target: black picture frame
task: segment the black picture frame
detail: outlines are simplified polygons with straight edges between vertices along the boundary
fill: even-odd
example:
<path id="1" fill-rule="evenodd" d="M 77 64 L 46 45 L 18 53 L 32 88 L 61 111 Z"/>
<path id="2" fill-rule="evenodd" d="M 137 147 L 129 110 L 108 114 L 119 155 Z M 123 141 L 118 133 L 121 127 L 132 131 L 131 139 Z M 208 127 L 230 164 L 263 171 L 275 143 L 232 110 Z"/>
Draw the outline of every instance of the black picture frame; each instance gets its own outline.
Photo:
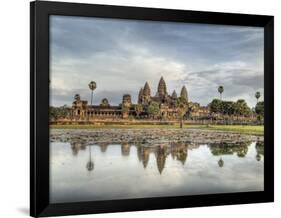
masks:
<path id="1" fill-rule="evenodd" d="M 221 205 L 270 202 L 274 202 L 274 82 L 274 16 L 252 15 L 225 13 L 162 9 L 87 4 L 54 2 L 36 1 L 30 3 L 30 110 L 30 211 L 30 215 L 34 217 L 98 213 L 147 210 L 177 208 Z M 48 114 L 49 101 L 49 15 L 63 15 L 128 19 L 180 22 L 247 26 L 264 27 L 264 98 L 265 106 L 264 139 L 264 191 L 220 194 L 214 194 L 190 196 L 166 197 L 147 198 L 143 199 L 116 200 L 85 202 L 52 204 L 49 203 L 49 122 Z"/>

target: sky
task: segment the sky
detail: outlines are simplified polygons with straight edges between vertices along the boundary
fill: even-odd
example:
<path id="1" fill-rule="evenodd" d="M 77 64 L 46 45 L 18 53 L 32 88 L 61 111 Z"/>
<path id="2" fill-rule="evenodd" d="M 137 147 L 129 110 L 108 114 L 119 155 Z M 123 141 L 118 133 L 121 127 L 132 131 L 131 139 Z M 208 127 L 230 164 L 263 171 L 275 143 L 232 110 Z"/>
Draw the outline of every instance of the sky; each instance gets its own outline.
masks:
<path id="1" fill-rule="evenodd" d="M 71 105 L 75 94 L 80 94 L 81 99 L 90 101 L 91 95 L 88 85 L 91 80 L 95 81 L 97 86 L 93 96 L 93 104 L 99 104 L 103 98 L 108 98 L 110 105 L 118 105 L 122 100 L 123 94 L 131 94 L 133 103 L 136 103 L 139 90 L 148 81 L 153 95 L 155 95 L 160 77 L 163 76 L 166 82 L 168 94 L 172 94 L 174 89 L 179 96 L 181 86 L 186 85 L 190 101 L 206 105 L 219 96 L 217 89 L 220 85 L 224 86 L 223 100 L 235 101 L 239 99 L 245 99 L 250 107 L 255 106 L 256 100 L 254 96 L 256 91 L 260 91 L 263 99 L 264 61 L 264 29 L 260 27 L 250 27 L 186 23 L 147 21 L 103 18 L 63 16 L 50 15 L 50 104 L 54 106 Z"/>

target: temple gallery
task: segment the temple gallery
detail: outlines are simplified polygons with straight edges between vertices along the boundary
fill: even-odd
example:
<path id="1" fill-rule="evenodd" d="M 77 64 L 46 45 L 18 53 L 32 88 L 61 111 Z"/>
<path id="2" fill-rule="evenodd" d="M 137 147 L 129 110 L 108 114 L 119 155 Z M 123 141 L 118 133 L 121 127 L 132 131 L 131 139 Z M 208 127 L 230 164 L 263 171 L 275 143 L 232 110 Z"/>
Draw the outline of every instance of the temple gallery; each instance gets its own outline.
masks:
<path id="1" fill-rule="evenodd" d="M 198 103 L 189 101 L 188 92 L 186 86 L 182 86 L 179 96 L 175 90 L 170 93 L 168 92 L 166 82 L 162 76 L 159 81 L 156 93 L 153 96 L 148 81 L 144 85 L 139 91 L 137 103 L 133 103 L 130 94 L 123 94 L 122 101 L 119 105 L 111 105 L 107 98 L 102 99 L 99 105 L 94 105 L 86 100 L 82 99 L 79 94 L 75 95 L 69 114 L 64 120 L 64 121 L 68 120 L 80 122 L 100 120 L 132 120 L 139 121 L 143 120 L 159 121 L 177 121 L 180 116 L 183 120 L 198 121 L 203 120 L 207 121 L 209 120 L 216 121 L 223 120 L 223 122 L 228 120 L 232 122 L 248 122 L 252 123 L 257 121 L 257 114 L 250 111 L 250 113 L 244 114 L 239 113 L 233 114 L 226 113 L 224 114 L 214 111 L 210 106 L 202 106 Z M 91 82 L 89 86 L 92 91 L 96 88 L 95 82 Z"/>

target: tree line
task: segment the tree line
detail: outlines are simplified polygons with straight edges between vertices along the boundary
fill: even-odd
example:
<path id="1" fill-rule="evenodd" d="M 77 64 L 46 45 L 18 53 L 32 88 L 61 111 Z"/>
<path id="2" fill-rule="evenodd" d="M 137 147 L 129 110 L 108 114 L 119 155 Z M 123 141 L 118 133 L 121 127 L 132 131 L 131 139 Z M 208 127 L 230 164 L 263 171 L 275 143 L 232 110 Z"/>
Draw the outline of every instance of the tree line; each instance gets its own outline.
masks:
<path id="1" fill-rule="evenodd" d="M 263 118 L 264 114 L 264 103 L 263 101 L 259 102 L 257 102 L 256 107 L 252 109 L 249 107 L 244 99 L 240 99 L 235 102 L 233 101 L 224 101 L 219 99 L 215 99 L 208 105 L 211 112 L 215 113 L 219 113 L 225 115 L 229 115 L 229 116 L 233 115 L 240 116 L 249 116 L 255 113 Z"/>
<path id="2" fill-rule="evenodd" d="M 60 118 L 69 118 L 71 112 L 71 108 L 66 105 L 59 107 L 50 106 L 49 109 L 49 119 L 52 120 L 56 120 Z"/>
<path id="3" fill-rule="evenodd" d="M 259 98 L 261 97 L 261 94 L 258 90 L 255 94 L 255 98 L 257 99 L 257 103 L 255 107 L 252 109 L 249 107 L 244 99 L 240 99 L 235 102 L 231 101 L 223 101 L 222 98 L 222 94 L 224 91 L 224 87 L 219 85 L 218 90 L 219 95 L 220 93 L 220 99 L 213 99 L 212 102 L 208 104 L 208 106 L 211 112 L 215 113 L 219 113 L 225 115 L 229 115 L 229 116 L 233 115 L 240 116 L 249 116 L 255 113 L 258 115 L 259 120 L 263 119 L 264 115 L 264 103 L 263 101 L 259 102 Z"/>

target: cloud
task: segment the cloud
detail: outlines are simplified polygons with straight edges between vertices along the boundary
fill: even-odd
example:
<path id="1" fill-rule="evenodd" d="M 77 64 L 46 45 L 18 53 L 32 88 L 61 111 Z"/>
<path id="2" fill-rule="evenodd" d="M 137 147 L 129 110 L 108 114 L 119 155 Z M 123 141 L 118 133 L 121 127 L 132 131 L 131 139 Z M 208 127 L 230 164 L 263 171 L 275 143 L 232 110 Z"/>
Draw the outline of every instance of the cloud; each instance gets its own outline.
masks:
<path id="1" fill-rule="evenodd" d="M 218 97 L 219 95 L 217 91 L 218 86 L 223 85 L 224 89 L 223 98 L 226 100 L 231 100 L 235 101 L 242 98 L 246 100 L 250 104 L 248 105 L 255 106 L 256 100 L 254 96 L 256 91 L 260 91 L 263 95 L 263 83 L 264 77 L 262 71 L 258 71 L 251 66 L 244 62 L 225 62 L 227 63 L 217 64 L 209 67 L 209 69 L 201 71 L 188 73 L 184 79 L 184 83 L 187 83 L 190 90 L 191 98 L 204 104 L 208 104 L 214 97 Z M 210 91 L 205 91 L 208 89 Z"/>
<path id="2" fill-rule="evenodd" d="M 134 102 L 136 102 L 139 89 L 148 81 L 154 95 L 161 75 L 165 78 L 170 94 L 174 89 L 179 93 L 182 85 L 187 85 L 191 101 L 197 101 L 204 105 L 217 96 L 217 85 L 225 85 L 224 97 L 228 99 L 246 98 L 249 104 L 253 106 L 256 100 L 251 98 L 257 90 L 263 92 L 263 28 L 231 26 L 142 21 L 136 21 L 112 19 L 51 16 L 50 30 L 51 90 L 52 88 L 51 103 L 55 105 L 71 104 L 73 95 L 77 92 L 89 99 L 88 83 L 92 80 L 97 81 L 97 87 L 95 91 L 96 99 L 106 97 L 114 104 L 119 104 L 123 94 L 127 93 L 131 94 Z"/>

